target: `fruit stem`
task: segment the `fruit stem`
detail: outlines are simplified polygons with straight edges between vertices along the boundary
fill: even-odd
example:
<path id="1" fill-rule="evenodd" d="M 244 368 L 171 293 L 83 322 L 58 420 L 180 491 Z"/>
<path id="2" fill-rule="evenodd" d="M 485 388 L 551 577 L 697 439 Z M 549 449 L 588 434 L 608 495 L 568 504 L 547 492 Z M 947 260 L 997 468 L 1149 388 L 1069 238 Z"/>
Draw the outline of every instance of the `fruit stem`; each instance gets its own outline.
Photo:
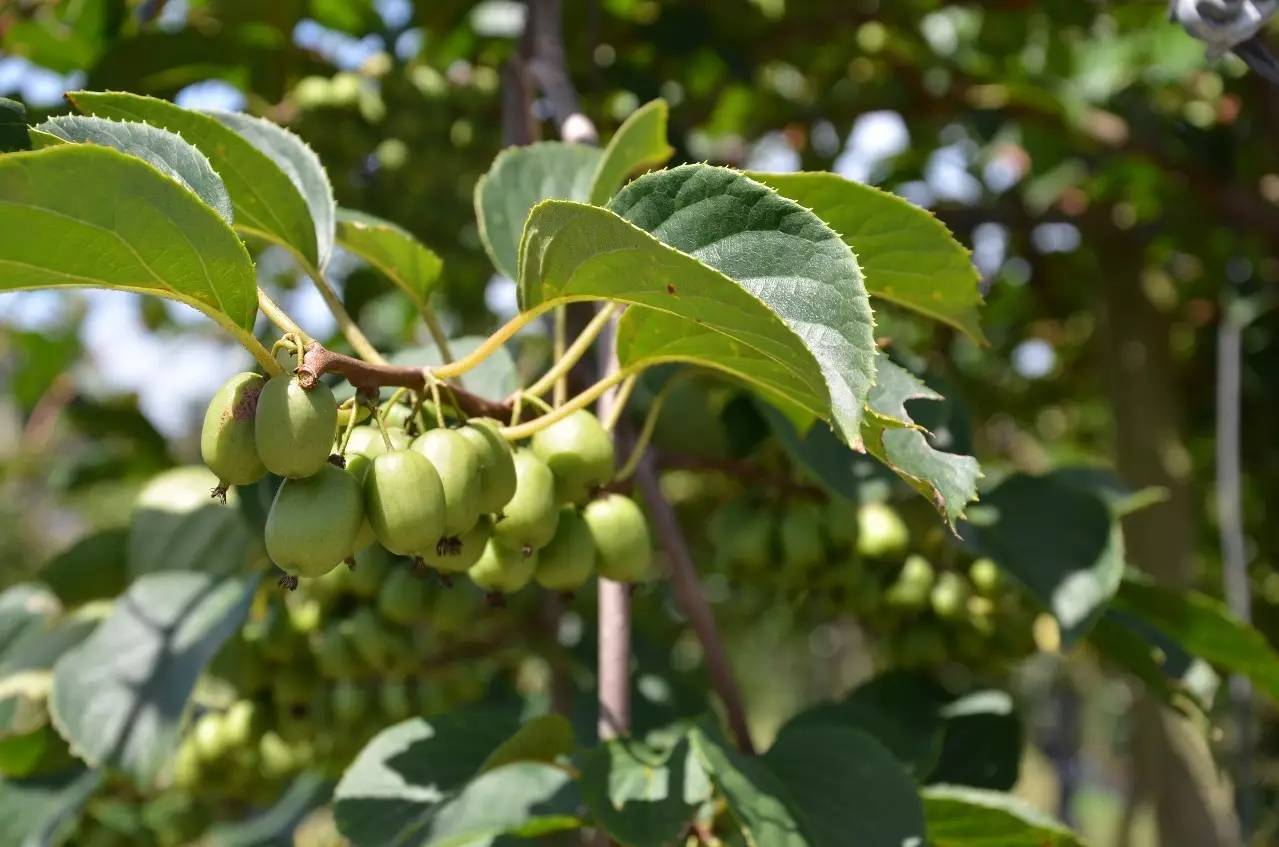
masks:
<path id="1" fill-rule="evenodd" d="M 527 394 L 541 397 L 554 385 L 558 395 L 560 383 L 564 384 L 566 393 L 566 378 L 569 371 L 586 353 L 612 317 L 622 306 L 617 303 L 609 303 L 602 307 L 568 348 L 561 353 L 557 351 L 557 360 L 545 374 L 526 390 Z M 557 312 L 556 338 L 562 342 L 560 317 L 566 310 L 561 305 Z M 565 400 L 557 396 L 554 400 L 554 406 L 561 406 Z"/>
<path id="2" fill-rule="evenodd" d="M 568 311 L 566 306 L 556 307 L 554 314 L 554 323 L 553 356 L 556 362 L 562 360 L 566 352 Z M 566 372 L 561 374 L 555 379 L 552 398 L 552 402 L 554 406 L 562 405 L 567 399 L 568 384 Z"/>
<path id="3" fill-rule="evenodd" d="M 668 380 L 655 397 L 646 415 L 645 419 L 627 460 L 615 475 L 614 480 L 616 482 L 628 479 L 635 473 L 648 447 L 663 406 L 674 387 L 683 379 L 687 378 L 689 372 L 681 372 Z M 617 411 L 626 401 L 625 385 L 610 412 L 610 422 L 605 426 L 611 430 L 611 425 L 616 423 Z M 633 385 L 633 379 L 628 385 Z"/>
<path id="4" fill-rule="evenodd" d="M 454 360 L 446 335 L 435 311 L 428 305 L 424 303 L 420 307 L 420 313 L 444 364 L 449 364 Z"/>
<path id="5" fill-rule="evenodd" d="M 478 365 L 526 326 L 538 318 L 549 306 L 539 308 L 519 313 L 491 335 L 471 353 L 454 362 L 430 369 L 438 379 L 449 379 L 463 375 Z"/>
<path id="6" fill-rule="evenodd" d="M 285 335 L 297 335 L 305 341 L 310 341 L 309 337 L 292 318 L 259 287 L 257 291 L 258 305 L 263 314 Z"/>
<path id="7" fill-rule="evenodd" d="M 336 321 L 340 332 L 360 358 L 375 364 L 386 364 L 386 361 L 362 332 L 342 303 L 334 288 L 321 269 L 315 265 L 295 250 L 291 250 L 295 260 L 310 279 Z"/>
<path id="8" fill-rule="evenodd" d="M 531 421 L 502 429 L 500 434 L 511 442 L 525 439 L 569 416 L 575 412 L 587 407 L 612 387 L 622 382 L 638 371 L 635 367 L 620 369 L 598 381 L 561 406 L 548 413 Z"/>
<path id="9" fill-rule="evenodd" d="M 638 375 L 632 374 L 620 387 L 610 406 L 608 414 L 602 424 L 605 431 L 612 432 L 616 427 L 636 385 Z"/>
<path id="10" fill-rule="evenodd" d="M 268 348 L 250 332 L 241 332 L 236 335 L 242 343 L 269 376 L 282 375 L 285 371 Z"/>
<path id="11" fill-rule="evenodd" d="M 345 456 L 346 451 L 350 436 L 354 428 L 358 414 L 359 403 L 358 395 L 349 400 L 351 407 L 349 416 L 343 433 L 339 445 L 338 453 Z"/>
<path id="12" fill-rule="evenodd" d="M 392 451 L 394 448 L 383 420 L 376 403 L 370 402 L 369 405 L 371 414 L 382 437 L 385 447 L 388 452 Z"/>
<path id="13" fill-rule="evenodd" d="M 435 412 L 437 427 L 443 429 L 446 425 L 440 398 L 439 385 L 439 380 L 432 374 L 428 371 L 426 375 Z"/>

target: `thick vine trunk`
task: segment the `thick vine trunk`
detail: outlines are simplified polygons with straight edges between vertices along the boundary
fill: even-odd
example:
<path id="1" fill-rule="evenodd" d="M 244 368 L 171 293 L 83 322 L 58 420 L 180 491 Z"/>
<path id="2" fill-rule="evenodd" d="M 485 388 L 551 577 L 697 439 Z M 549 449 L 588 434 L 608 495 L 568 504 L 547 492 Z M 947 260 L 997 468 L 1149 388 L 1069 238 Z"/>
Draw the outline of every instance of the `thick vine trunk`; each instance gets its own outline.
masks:
<path id="1" fill-rule="evenodd" d="M 1128 561 L 1167 585 L 1189 585 L 1194 572 L 1194 499 L 1189 480 L 1189 463 L 1180 429 L 1182 405 L 1169 348 L 1169 320 L 1148 301 L 1134 275 L 1114 272 L 1133 263 L 1131 243 L 1111 252 L 1110 284 L 1103 284 L 1102 363 L 1114 412 L 1117 470 L 1123 479 L 1133 486 L 1159 485 L 1168 490 L 1168 501 L 1127 517 L 1124 527 Z M 1133 803 L 1152 803 L 1157 814 L 1160 844 L 1169 847 L 1233 847 L 1241 842 L 1228 787 L 1219 775 L 1201 729 L 1144 695 L 1132 710 Z M 1119 843 L 1128 843 L 1125 831 Z"/>

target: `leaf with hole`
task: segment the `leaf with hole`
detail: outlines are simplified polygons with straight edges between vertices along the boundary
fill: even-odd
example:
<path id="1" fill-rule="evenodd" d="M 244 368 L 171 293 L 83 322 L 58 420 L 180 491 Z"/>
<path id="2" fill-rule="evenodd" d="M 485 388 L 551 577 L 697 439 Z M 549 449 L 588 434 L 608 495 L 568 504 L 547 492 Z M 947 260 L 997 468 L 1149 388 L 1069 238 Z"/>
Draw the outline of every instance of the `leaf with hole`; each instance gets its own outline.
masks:
<path id="1" fill-rule="evenodd" d="M 120 92 L 76 91 L 66 95 L 74 107 L 83 113 L 121 120 L 140 121 L 177 133 L 204 153 L 223 180 L 232 201 L 237 230 L 284 246 L 296 252 L 311 264 L 319 264 L 317 229 L 306 200 L 289 176 L 273 160 L 236 132 L 209 115 L 185 109 L 163 100 Z"/>
<path id="2" fill-rule="evenodd" d="M 97 145 L 68 144 L 37 151 L 9 154 L 0 159 L 0 291 L 72 286 L 109 288 L 168 297 L 198 309 L 245 343 L 257 344 L 251 333 L 257 310 L 257 282 L 254 267 L 243 244 L 217 213 L 185 188 L 140 159 Z"/>
<path id="3" fill-rule="evenodd" d="M 138 785 L 151 786 L 166 766 L 179 740 L 182 722 L 196 679 L 224 642 L 239 628 L 247 614 L 257 579 L 220 578 L 202 573 L 167 571 L 147 575 L 135 581 L 104 622 L 86 640 L 62 656 L 54 667 L 54 681 L 50 707 L 54 725 L 79 757 L 95 767 L 108 766 L 128 774 Z"/>
<path id="4" fill-rule="evenodd" d="M 977 483 L 982 474 L 976 458 L 937 450 L 910 416 L 905 403 L 920 400 L 940 401 L 942 397 L 908 371 L 892 362 L 883 354 L 877 358 L 877 381 L 868 398 L 869 413 L 862 425 L 863 442 L 867 451 L 892 470 L 933 505 L 952 527 L 955 521 L 963 517 L 967 504 L 977 498 Z"/>
<path id="5" fill-rule="evenodd" d="M 71 143 L 91 143 L 110 147 L 148 162 L 158 170 L 186 187 L 217 213 L 229 225 L 233 224 L 231 201 L 221 177 L 214 171 L 207 157 L 177 134 L 143 123 L 88 116 L 62 115 L 51 117 L 34 128 L 39 131 Z"/>
<path id="6" fill-rule="evenodd" d="M 830 173 L 752 173 L 748 174 L 813 212 L 841 236 L 854 251 L 864 273 L 869 294 L 958 328 L 976 341 L 984 342 L 977 311 L 982 304 L 979 275 L 967 251 L 932 213 L 892 193 Z"/>

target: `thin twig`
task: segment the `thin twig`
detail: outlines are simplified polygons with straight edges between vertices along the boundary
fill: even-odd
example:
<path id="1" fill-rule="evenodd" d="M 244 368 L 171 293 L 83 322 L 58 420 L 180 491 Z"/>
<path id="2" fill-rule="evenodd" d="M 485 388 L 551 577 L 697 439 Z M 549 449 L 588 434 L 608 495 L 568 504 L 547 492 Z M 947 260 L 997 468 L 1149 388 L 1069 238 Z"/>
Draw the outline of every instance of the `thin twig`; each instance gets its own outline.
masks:
<path id="1" fill-rule="evenodd" d="M 1240 620 L 1251 621 L 1251 601 L 1242 517 L 1240 420 L 1241 416 L 1241 339 L 1243 322 L 1237 305 L 1223 309 L 1218 334 L 1216 415 L 1216 489 L 1224 594 L 1231 610 Z M 1250 835 L 1255 823 L 1254 802 L 1255 783 L 1253 761 L 1254 730 L 1253 725 L 1252 689 L 1247 677 L 1235 674 L 1229 680 L 1229 693 L 1236 717 L 1235 786 L 1237 810 L 1244 836 Z"/>
<path id="2" fill-rule="evenodd" d="M 673 509 L 662 493 L 651 455 L 642 459 L 636 472 L 636 479 L 657 532 L 659 542 L 667 554 L 671 568 L 671 580 L 678 606 L 691 625 L 701 644 L 712 685 L 723 703 L 729 724 L 741 752 L 754 756 L 755 750 L 749 730 L 744 703 L 722 641 L 719 636 L 711 609 L 702 590 L 688 546 Z"/>
<path id="3" fill-rule="evenodd" d="M 312 342 L 307 346 L 300 374 L 312 381 L 328 373 L 335 373 L 344 377 L 360 393 L 376 397 L 380 388 L 386 386 L 403 387 L 422 392 L 428 385 L 422 368 L 372 363 L 329 350 L 317 342 Z M 491 417 L 501 420 L 509 419 L 511 405 L 509 401 L 492 401 L 458 387 L 453 387 L 461 409 L 468 415 Z"/>

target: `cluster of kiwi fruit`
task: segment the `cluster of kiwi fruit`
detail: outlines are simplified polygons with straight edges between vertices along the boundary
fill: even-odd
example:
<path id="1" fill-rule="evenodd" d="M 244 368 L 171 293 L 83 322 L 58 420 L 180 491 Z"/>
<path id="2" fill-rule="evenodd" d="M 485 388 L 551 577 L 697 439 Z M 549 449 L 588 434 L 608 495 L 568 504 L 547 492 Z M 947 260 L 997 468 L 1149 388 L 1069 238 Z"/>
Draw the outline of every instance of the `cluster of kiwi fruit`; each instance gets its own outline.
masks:
<path id="1" fill-rule="evenodd" d="M 502 627 L 504 615 L 484 615 L 483 598 L 476 592 L 452 592 L 414 576 L 407 560 L 372 544 L 360 552 L 356 569 L 337 568 L 286 593 L 266 584 L 255 594 L 248 619 L 217 655 L 197 689 L 197 702 L 159 794 L 143 796 L 127 782 L 107 787 L 81 819 L 74 844 L 170 846 L 192 843 L 218 820 L 241 819 L 273 803 L 296 777 L 305 772 L 336 780 L 364 746 L 380 731 L 411 716 L 447 713 L 483 699 L 495 675 L 517 670 L 522 652 L 493 650 L 480 655 L 461 648 L 487 638 L 486 626 Z"/>
<path id="2" fill-rule="evenodd" d="M 208 406 L 201 437 L 202 458 L 220 480 L 219 493 L 232 485 L 249 485 L 270 472 L 283 478 L 266 519 L 265 544 L 268 555 L 285 574 L 281 583 L 296 589 L 298 577 L 315 580 L 343 563 L 358 564 L 357 553 L 376 544 L 391 554 L 409 558 L 420 574 L 434 572 L 447 584 L 455 574 L 464 574 L 496 600 L 534 581 L 551 590 L 570 593 L 596 574 L 621 582 L 640 582 L 651 574 L 651 543 L 644 515 L 633 499 L 604 489 L 614 476 L 614 447 L 610 435 L 590 411 L 575 410 L 538 431 L 526 446 L 511 446 L 496 419 L 476 418 L 449 423 L 394 405 L 371 423 L 339 425 L 339 405 L 328 386 L 299 372 L 266 378 L 254 373 L 237 374 L 221 387 Z M 341 414 L 358 415 L 354 406 Z"/>
<path id="3" fill-rule="evenodd" d="M 901 515 L 890 503 L 792 497 L 781 501 L 750 493 L 724 501 L 712 514 L 708 526 L 713 570 L 727 580 L 734 593 L 734 605 L 786 602 L 800 619 L 814 625 L 850 615 L 871 636 L 884 664 L 895 667 L 936 666 L 952 662 L 979 669 L 1004 666 L 1033 652 L 1034 607 L 991 559 L 970 557 L 940 529 L 915 538 Z"/>

